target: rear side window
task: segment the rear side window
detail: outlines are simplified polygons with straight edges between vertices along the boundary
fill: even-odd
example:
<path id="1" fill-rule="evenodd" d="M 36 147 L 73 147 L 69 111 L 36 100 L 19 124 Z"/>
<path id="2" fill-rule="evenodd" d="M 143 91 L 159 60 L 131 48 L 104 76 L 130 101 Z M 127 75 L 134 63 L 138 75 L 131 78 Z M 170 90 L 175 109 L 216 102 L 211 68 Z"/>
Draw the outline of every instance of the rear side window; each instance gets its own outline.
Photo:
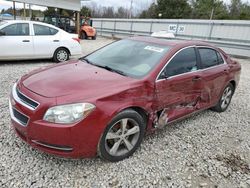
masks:
<path id="1" fill-rule="evenodd" d="M 224 61 L 220 53 L 218 52 L 217 51 L 218 63 L 219 64 L 223 64 L 224 62 Z"/>
<path id="2" fill-rule="evenodd" d="M 15 24 L 12 24 L 7 26 L 0 30 L 6 34 L 6 36 L 28 36 L 29 34 L 29 24 L 27 23 L 19 23 Z"/>
<path id="3" fill-rule="evenodd" d="M 219 64 L 225 63 L 224 62 L 220 54 L 215 50 L 207 48 L 199 48 L 199 51 L 200 55 L 203 68 L 207 68 L 215 66 Z"/>
<path id="4" fill-rule="evenodd" d="M 41 25 L 35 24 L 32 26 L 34 27 L 34 31 L 35 35 L 41 35 L 39 36 L 44 35 L 54 35 L 59 32 L 57 31 L 59 30 L 57 30 L 53 28 Z"/>
<path id="5" fill-rule="evenodd" d="M 194 48 L 188 48 L 181 51 L 170 61 L 166 67 L 164 72 L 162 73 L 161 78 L 164 76 L 170 77 L 172 76 L 179 75 L 181 74 L 190 72 L 195 71 L 198 69 L 197 62 L 196 53 Z"/>

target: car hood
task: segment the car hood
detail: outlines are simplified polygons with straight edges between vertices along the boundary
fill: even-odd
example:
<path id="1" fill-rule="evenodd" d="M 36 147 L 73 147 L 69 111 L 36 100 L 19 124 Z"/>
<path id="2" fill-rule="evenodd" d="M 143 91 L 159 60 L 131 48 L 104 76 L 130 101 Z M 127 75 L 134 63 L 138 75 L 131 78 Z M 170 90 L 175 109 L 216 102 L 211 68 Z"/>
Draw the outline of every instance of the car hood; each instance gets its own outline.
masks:
<path id="1" fill-rule="evenodd" d="M 53 66 L 36 70 L 24 76 L 21 80 L 23 86 L 33 92 L 45 97 L 59 97 L 69 95 L 77 95 L 82 94 L 84 98 L 92 97 L 95 95 L 100 95 L 106 92 L 112 92 L 112 90 L 117 90 L 119 87 L 119 90 L 125 89 L 129 87 L 130 83 L 134 82 L 137 80 L 127 77 L 118 74 L 86 63 L 81 61 L 71 61 L 71 62 L 60 64 Z"/>

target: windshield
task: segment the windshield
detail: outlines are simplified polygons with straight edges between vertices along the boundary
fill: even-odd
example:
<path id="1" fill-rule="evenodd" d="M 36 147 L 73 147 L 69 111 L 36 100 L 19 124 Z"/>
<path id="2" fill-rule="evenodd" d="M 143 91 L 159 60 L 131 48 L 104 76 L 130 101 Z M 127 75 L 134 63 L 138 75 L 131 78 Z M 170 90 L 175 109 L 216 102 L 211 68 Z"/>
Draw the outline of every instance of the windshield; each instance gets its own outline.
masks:
<path id="1" fill-rule="evenodd" d="M 146 43 L 148 42 L 135 41 L 127 39 L 129 40 L 122 40 L 111 44 L 89 55 L 84 58 L 86 60 L 90 63 L 94 65 L 108 69 L 122 74 L 128 76 L 135 78 L 141 78 L 145 76 L 159 63 L 161 59 L 166 53 L 169 49 L 169 47 L 156 44 Z"/>

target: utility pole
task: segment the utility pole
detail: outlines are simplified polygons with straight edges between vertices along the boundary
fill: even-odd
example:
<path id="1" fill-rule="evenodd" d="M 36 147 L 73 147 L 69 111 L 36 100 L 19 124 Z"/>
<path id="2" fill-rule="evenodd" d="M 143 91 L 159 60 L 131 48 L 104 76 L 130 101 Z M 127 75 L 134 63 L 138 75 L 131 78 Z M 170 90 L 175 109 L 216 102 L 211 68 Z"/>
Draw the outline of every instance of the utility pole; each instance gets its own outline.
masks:
<path id="1" fill-rule="evenodd" d="M 31 4 L 29 4 L 29 20 L 32 20 L 32 13 Z"/>
<path id="2" fill-rule="evenodd" d="M 26 20 L 26 3 L 23 3 L 24 7 L 24 14 L 23 17 L 24 15 L 24 20 Z"/>
<path id="3" fill-rule="evenodd" d="M 16 20 L 16 12 L 15 1 L 13 1 L 13 10 L 14 20 Z"/>
<path id="4" fill-rule="evenodd" d="M 133 18 L 132 17 L 133 4 L 133 0 L 131 0 L 130 10 L 129 19 Z"/>
<path id="5" fill-rule="evenodd" d="M 210 16 L 210 20 L 212 20 L 214 15 L 214 13 L 215 7 L 214 9 L 215 5 L 214 7 L 215 3 L 214 0 L 212 2 L 212 10 Z"/>
<path id="6" fill-rule="evenodd" d="M 214 11 L 214 7 L 213 7 L 211 12 L 210 19 L 211 21 L 213 19 Z"/>

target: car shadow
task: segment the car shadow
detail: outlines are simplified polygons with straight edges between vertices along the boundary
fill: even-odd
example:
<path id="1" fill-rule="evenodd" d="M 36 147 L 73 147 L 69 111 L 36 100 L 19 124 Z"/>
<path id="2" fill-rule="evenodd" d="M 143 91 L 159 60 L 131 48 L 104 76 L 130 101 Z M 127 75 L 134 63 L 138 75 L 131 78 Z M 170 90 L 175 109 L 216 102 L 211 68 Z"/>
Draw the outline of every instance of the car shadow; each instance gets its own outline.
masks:
<path id="1" fill-rule="evenodd" d="M 0 66 L 5 65 L 10 65 L 14 64 L 12 65 L 23 64 L 29 64 L 38 63 L 49 64 L 54 63 L 52 60 L 48 59 L 39 59 L 35 60 L 23 60 L 7 61 L 0 61 Z"/>

